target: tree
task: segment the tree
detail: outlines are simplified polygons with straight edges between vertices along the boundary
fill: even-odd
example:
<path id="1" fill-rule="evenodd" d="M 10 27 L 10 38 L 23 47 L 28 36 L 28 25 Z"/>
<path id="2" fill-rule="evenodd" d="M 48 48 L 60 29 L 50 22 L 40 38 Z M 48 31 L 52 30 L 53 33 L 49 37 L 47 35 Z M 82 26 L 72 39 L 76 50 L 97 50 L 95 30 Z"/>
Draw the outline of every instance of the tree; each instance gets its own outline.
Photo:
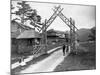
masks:
<path id="1" fill-rule="evenodd" d="M 37 10 L 36 9 L 32 9 L 30 6 L 26 1 L 19 2 L 17 3 L 17 6 L 16 6 L 18 9 L 18 10 L 10 14 L 14 14 L 20 17 L 18 18 L 13 19 L 14 21 L 19 20 L 21 25 L 24 25 L 24 23 L 28 21 L 30 23 L 30 25 L 34 26 L 34 28 L 37 28 L 39 32 L 41 30 L 41 26 L 43 26 L 43 23 L 41 23 L 41 16 L 37 14 Z M 13 5 L 11 5 L 11 9 L 13 10 L 15 7 L 13 7 Z M 28 20 L 29 20 L 29 21 Z"/>
<path id="2" fill-rule="evenodd" d="M 31 20 L 31 23 L 29 24 L 33 25 L 35 23 L 39 24 L 40 25 L 41 25 L 40 21 L 41 23 L 41 16 L 37 14 L 37 12 L 35 8 L 34 11 L 33 9 L 31 13 L 28 14 L 30 15 L 27 15 L 27 18 Z"/>
<path id="3" fill-rule="evenodd" d="M 91 30 L 91 34 L 89 34 L 89 40 L 94 41 L 95 41 L 96 37 L 96 27 L 93 27 Z"/>
<path id="4" fill-rule="evenodd" d="M 24 19 L 27 14 L 27 12 L 32 11 L 31 7 L 30 7 L 28 3 L 27 5 L 25 1 L 20 2 L 16 3 L 19 5 L 17 7 L 18 9 L 19 10 L 14 13 L 19 16 L 21 19 L 21 23 L 23 24 L 24 23 Z"/>
<path id="5" fill-rule="evenodd" d="M 33 9 L 29 6 L 30 5 L 25 2 L 26 1 L 18 2 L 17 4 L 18 4 L 17 8 L 18 8 L 18 11 L 15 12 L 17 16 L 18 15 L 21 18 L 21 24 L 24 24 L 24 22 L 26 22 L 27 20 L 30 20 L 30 24 L 36 28 L 36 27 L 40 29 L 41 27 L 39 25 L 43 25 L 43 24 L 41 24 L 41 16 L 37 14 L 37 10 L 36 9 Z M 37 25 L 38 24 L 38 25 Z"/>

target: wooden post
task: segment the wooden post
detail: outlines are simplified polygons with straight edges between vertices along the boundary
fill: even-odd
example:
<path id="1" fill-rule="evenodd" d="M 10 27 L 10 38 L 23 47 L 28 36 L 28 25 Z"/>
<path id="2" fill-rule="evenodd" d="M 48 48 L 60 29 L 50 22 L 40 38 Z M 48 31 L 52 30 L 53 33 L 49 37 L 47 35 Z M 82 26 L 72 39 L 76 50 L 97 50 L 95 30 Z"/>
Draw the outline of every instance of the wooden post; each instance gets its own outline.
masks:
<path id="1" fill-rule="evenodd" d="M 72 41 L 73 38 L 72 37 L 73 30 L 72 23 L 72 18 L 70 18 L 70 46 L 71 52 L 73 50 L 73 46 Z"/>
<path id="2" fill-rule="evenodd" d="M 73 50 L 75 50 L 75 27 L 73 25 Z"/>
<path id="3" fill-rule="evenodd" d="M 44 50 L 45 48 L 44 53 L 45 55 L 47 52 L 47 30 L 46 32 L 47 28 L 46 30 L 46 24 L 47 20 L 45 20 L 44 27 L 42 30 L 42 37 L 41 44 L 43 44 L 43 46 L 45 47 Z"/>
<path id="4" fill-rule="evenodd" d="M 75 21 L 73 19 L 73 49 L 76 50 L 75 43 L 76 39 L 75 38 L 76 34 L 75 36 Z"/>
<path id="5" fill-rule="evenodd" d="M 45 53 L 47 53 L 47 31 L 46 24 L 47 20 L 45 18 L 45 24 L 44 35 L 44 39 L 45 43 L 44 41 L 45 47 Z"/>

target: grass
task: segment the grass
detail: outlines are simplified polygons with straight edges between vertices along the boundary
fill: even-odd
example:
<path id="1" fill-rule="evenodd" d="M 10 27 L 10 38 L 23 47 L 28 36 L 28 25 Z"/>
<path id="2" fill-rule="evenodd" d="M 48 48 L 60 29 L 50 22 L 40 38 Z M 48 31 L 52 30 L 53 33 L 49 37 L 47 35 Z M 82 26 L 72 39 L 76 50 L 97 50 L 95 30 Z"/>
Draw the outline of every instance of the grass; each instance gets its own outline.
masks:
<path id="1" fill-rule="evenodd" d="M 96 69 L 96 53 L 95 49 L 96 51 L 95 47 L 95 43 L 82 43 L 84 44 L 80 44 L 80 48 L 77 50 L 79 50 L 78 54 L 70 53 L 68 57 L 65 57 L 64 61 L 59 65 L 58 65 L 54 71 L 58 72 L 61 71 L 67 71 L 82 70 L 89 70 Z"/>

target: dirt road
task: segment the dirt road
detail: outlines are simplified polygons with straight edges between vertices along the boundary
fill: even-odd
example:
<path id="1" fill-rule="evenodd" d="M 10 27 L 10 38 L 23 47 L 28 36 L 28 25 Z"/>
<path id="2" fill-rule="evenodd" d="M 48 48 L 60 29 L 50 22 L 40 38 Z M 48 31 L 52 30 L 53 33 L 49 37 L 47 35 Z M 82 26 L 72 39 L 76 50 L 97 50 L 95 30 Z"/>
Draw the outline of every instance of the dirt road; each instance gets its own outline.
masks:
<path id="1" fill-rule="evenodd" d="M 64 60 L 64 56 L 63 55 L 62 50 L 57 51 L 55 52 L 45 59 L 35 64 L 31 65 L 27 68 L 26 69 L 21 71 L 20 73 L 31 73 L 44 72 L 52 72 L 56 67 L 57 66 Z M 23 75 L 25 74 L 20 74 Z"/>

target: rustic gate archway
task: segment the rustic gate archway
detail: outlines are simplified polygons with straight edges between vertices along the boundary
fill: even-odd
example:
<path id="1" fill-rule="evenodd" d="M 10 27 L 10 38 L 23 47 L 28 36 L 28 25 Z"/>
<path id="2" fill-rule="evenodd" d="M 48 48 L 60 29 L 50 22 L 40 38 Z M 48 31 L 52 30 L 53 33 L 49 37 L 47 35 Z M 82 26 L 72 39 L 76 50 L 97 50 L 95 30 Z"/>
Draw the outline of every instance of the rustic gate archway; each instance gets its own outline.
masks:
<path id="1" fill-rule="evenodd" d="M 61 11 L 64 9 L 60 7 L 62 6 L 59 5 L 58 7 L 54 7 L 53 11 L 54 11 L 53 15 L 48 19 L 50 20 L 45 20 L 45 22 L 41 29 L 40 28 L 39 32 L 42 31 L 43 36 L 42 40 L 42 44 L 46 45 L 45 46 L 45 54 L 47 52 L 46 49 L 47 45 L 46 47 L 47 43 L 47 32 L 46 34 L 47 29 L 52 23 L 56 18 L 58 15 L 64 23 L 70 28 L 70 38 L 69 43 L 71 50 L 71 51 L 76 49 L 75 46 L 75 42 L 77 39 L 77 32 L 76 34 L 75 29 L 78 30 L 76 26 L 75 25 L 75 21 L 71 18 L 72 17 L 68 18 L 65 16 L 64 15 Z"/>

